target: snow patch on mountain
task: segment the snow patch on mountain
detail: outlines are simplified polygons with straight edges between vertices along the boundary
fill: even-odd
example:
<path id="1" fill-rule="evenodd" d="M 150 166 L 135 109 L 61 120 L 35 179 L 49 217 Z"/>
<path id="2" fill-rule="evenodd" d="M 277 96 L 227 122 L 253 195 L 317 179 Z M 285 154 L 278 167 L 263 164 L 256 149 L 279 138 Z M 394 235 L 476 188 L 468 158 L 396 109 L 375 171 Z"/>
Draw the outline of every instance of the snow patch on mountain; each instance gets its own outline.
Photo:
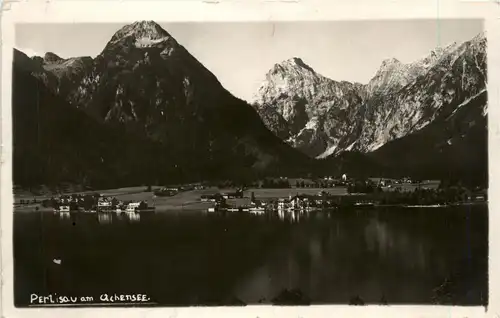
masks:
<path id="1" fill-rule="evenodd" d="M 135 46 L 139 48 L 150 47 L 154 46 L 170 38 L 168 37 L 163 37 L 155 39 L 148 36 L 144 37 L 143 37 L 136 39 L 135 44 Z"/>
<path id="2" fill-rule="evenodd" d="M 487 90 L 488 89 L 484 88 L 476 94 L 467 98 L 455 108 L 451 114 L 446 118 L 449 119 L 458 111 L 458 110 L 467 105 L 473 100 L 477 98 L 479 96 L 487 91 Z"/>
<path id="3" fill-rule="evenodd" d="M 352 143 L 344 149 L 347 151 L 351 151 L 355 145 L 356 143 L 356 141 Z"/>
<path id="4" fill-rule="evenodd" d="M 315 158 L 318 159 L 323 159 L 335 153 L 335 151 L 337 147 L 338 146 L 335 145 L 328 147 L 327 150 Z"/>

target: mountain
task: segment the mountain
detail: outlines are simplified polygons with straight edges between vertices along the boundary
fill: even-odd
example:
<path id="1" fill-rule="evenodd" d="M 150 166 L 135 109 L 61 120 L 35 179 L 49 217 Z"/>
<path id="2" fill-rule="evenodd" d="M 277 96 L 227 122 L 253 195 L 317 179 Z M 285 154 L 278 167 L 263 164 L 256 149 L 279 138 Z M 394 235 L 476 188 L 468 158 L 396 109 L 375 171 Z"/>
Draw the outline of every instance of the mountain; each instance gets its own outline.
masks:
<path id="1" fill-rule="evenodd" d="M 376 95 L 365 101 L 359 109 L 358 116 L 363 117 L 364 122 L 360 130 L 360 134 L 348 141 L 349 144 L 352 140 L 351 149 L 366 152 L 373 151 L 390 141 L 403 137 L 420 130 L 441 117 L 451 115 L 455 109 L 486 89 L 486 39 L 482 33 L 472 40 L 459 45 L 452 45 L 448 47 L 431 63 L 427 70 L 423 67 L 422 75 L 420 75 L 400 89 L 395 89 L 382 95 Z"/>
<path id="2" fill-rule="evenodd" d="M 431 109 L 427 111 L 432 114 L 431 119 L 420 123 L 420 127 L 415 131 L 401 138 L 394 139 L 369 154 L 372 158 L 391 166 L 394 170 L 407 175 L 419 175 L 426 179 L 431 176 L 445 178 L 459 177 L 463 180 L 473 182 L 477 184 L 483 184 L 488 181 L 488 123 L 487 114 L 488 99 L 486 87 L 486 73 L 485 56 L 481 54 L 461 55 L 457 60 L 463 67 L 461 71 L 450 75 L 448 80 L 456 82 L 447 87 L 455 87 L 455 90 L 448 89 L 448 97 L 458 93 L 458 97 L 453 98 L 449 97 L 448 103 L 438 104 L 438 110 Z M 479 52 L 485 49 L 475 45 L 483 46 L 485 42 L 470 42 L 471 47 L 467 48 L 471 52 Z M 467 67 L 476 66 L 476 72 L 469 70 L 469 74 L 476 74 L 476 77 L 465 75 Z"/>
<path id="3" fill-rule="evenodd" d="M 448 179 L 460 179 L 464 182 L 482 185 L 488 183 L 488 140 L 487 117 L 485 116 L 487 100 L 487 91 L 482 91 L 458 106 L 453 114 L 440 117 L 419 131 L 389 142 L 380 148 L 368 154 L 371 160 L 391 167 L 392 172 L 398 176 L 409 175 L 425 179 L 433 178 Z"/>
<path id="4" fill-rule="evenodd" d="M 267 75 L 256 96 L 253 104 L 270 130 L 288 143 L 312 157 L 322 158 L 350 151 L 367 154 L 381 164 L 401 168 L 401 173 L 434 171 L 440 167 L 451 168 L 440 171 L 460 171 L 467 174 L 466 167 L 454 155 L 469 155 L 465 161 L 474 166 L 471 171 L 487 171 L 487 162 L 484 155 L 487 151 L 486 44 L 485 34 L 483 33 L 462 44 L 455 43 L 433 50 L 428 56 L 407 65 L 395 59 L 384 60 L 374 77 L 365 85 L 356 83 L 336 82 L 318 74 L 295 58 L 276 65 Z M 446 167 L 446 162 L 454 163 Z M 435 169 L 430 168 L 435 163 Z"/>
<path id="5" fill-rule="evenodd" d="M 352 133 L 351 128 L 355 120 L 353 111 L 363 101 L 358 92 L 360 86 L 346 82 L 336 82 L 317 73 L 308 65 L 298 58 L 292 58 L 275 65 L 267 74 L 266 80 L 261 86 L 255 99 L 253 105 L 269 129 L 292 146 L 313 157 L 325 157 L 330 154 L 324 150 L 334 147 L 344 135 Z"/>
<path id="6" fill-rule="evenodd" d="M 247 103 L 231 95 L 219 82 L 216 77 L 197 60 L 166 31 L 152 21 L 142 21 L 126 25 L 115 33 L 99 55 L 94 58 L 87 57 L 64 59 L 54 54 L 46 54 L 44 58 L 36 57 L 30 59 L 35 68 L 28 73 L 44 85 L 47 90 L 63 103 L 68 103 L 68 111 L 77 110 L 98 125 L 114 132 L 119 131 L 125 136 L 131 136 L 151 142 L 162 150 L 157 160 L 161 164 L 156 173 L 181 180 L 224 178 L 248 178 L 262 173 L 267 174 L 290 173 L 309 169 L 313 163 L 309 158 L 287 145 L 267 129 L 254 109 Z M 157 152 L 150 153 L 138 147 L 136 155 L 140 157 L 157 157 Z M 15 97 L 12 106 L 17 107 L 18 101 Z M 89 153 L 99 150 L 88 148 Z M 58 111 L 64 112 L 62 105 Z"/>
<path id="7" fill-rule="evenodd" d="M 40 65 L 35 63 L 17 49 L 14 53 L 12 102 L 13 134 L 13 176 L 15 185 L 28 186 L 48 185 L 55 186 L 63 182 L 77 182 L 83 185 L 90 185 L 98 187 L 112 187 L 120 185 L 137 185 L 156 176 L 156 172 L 162 168 L 160 164 L 163 151 L 162 147 L 146 139 L 129 134 L 124 131 L 107 127 L 97 122 L 82 111 L 71 106 L 47 88 L 43 81 L 31 75 L 40 73 Z M 137 153 L 148 153 L 152 156 L 141 156 Z"/>

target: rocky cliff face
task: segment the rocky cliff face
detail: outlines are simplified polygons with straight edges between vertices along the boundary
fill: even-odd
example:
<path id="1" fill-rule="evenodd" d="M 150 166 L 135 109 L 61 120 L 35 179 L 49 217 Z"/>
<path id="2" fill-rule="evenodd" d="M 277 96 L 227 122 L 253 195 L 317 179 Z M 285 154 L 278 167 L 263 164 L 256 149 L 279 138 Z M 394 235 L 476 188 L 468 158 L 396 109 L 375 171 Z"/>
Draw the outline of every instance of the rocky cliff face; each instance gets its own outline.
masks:
<path id="1" fill-rule="evenodd" d="M 246 176 L 263 171 L 275 173 L 284 169 L 300 166 L 308 167 L 309 159 L 280 140 L 263 125 L 258 115 L 250 105 L 236 98 L 223 88 L 215 76 L 200 63 L 166 31 L 153 21 L 141 21 L 126 26 L 116 32 L 100 54 L 93 59 L 87 57 L 64 59 L 49 53 L 43 58 L 35 58 L 22 64 L 30 64 L 29 73 L 45 84 L 49 91 L 101 124 L 113 129 L 118 129 L 134 136 L 142 136 L 151 141 L 160 144 L 165 153 L 161 160 L 165 171 L 176 171 L 176 179 L 217 178 Z M 150 155 L 138 152 L 139 156 Z"/>
<path id="2" fill-rule="evenodd" d="M 368 84 L 364 85 L 333 81 L 318 74 L 309 67 L 303 67 L 293 59 L 277 65 L 269 72 L 256 97 L 254 104 L 267 126 L 291 145 L 301 150 L 310 156 L 321 158 L 347 151 L 371 152 L 394 140 L 407 136 L 420 130 L 440 118 L 456 116 L 456 110 L 467 104 L 486 91 L 486 40 L 483 33 L 470 41 L 460 44 L 454 43 L 444 48 L 438 48 L 425 57 L 413 63 L 404 64 L 395 59 L 384 60 L 379 70 Z M 479 105 L 481 116 L 485 116 L 487 111 L 486 103 Z"/>
<path id="3" fill-rule="evenodd" d="M 427 71 L 425 67 L 420 68 L 421 74 L 401 88 L 379 95 L 367 100 L 361 107 L 360 111 L 364 116 L 364 122 L 360 134 L 353 144 L 352 149 L 366 152 L 373 151 L 390 141 L 403 137 L 420 130 L 441 117 L 454 116 L 457 109 L 486 90 L 486 40 L 484 35 L 480 35 L 470 41 L 462 44 L 450 46 L 434 59 Z M 480 112 L 486 114 L 486 108 Z M 486 104 L 478 107 L 485 108 Z"/>
<path id="4" fill-rule="evenodd" d="M 275 65 L 266 76 L 266 80 L 260 88 L 253 104 L 270 130 L 293 146 L 310 155 L 323 157 L 327 155 L 326 150 L 336 146 L 344 135 L 351 133 L 353 113 L 362 100 L 358 91 L 360 87 L 358 85 L 346 82 L 336 82 L 317 73 L 299 58 L 293 58 Z"/>
<path id="5" fill-rule="evenodd" d="M 409 64 L 405 64 L 394 58 L 384 60 L 376 74 L 369 82 L 366 86 L 366 96 L 371 98 L 376 95 L 381 95 L 396 91 L 402 88 L 408 84 L 416 80 L 420 76 L 424 75 L 446 54 L 456 49 L 458 45 L 457 43 L 453 43 L 444 48 L 437 48 L 430 52 L 428 56 Z"/>

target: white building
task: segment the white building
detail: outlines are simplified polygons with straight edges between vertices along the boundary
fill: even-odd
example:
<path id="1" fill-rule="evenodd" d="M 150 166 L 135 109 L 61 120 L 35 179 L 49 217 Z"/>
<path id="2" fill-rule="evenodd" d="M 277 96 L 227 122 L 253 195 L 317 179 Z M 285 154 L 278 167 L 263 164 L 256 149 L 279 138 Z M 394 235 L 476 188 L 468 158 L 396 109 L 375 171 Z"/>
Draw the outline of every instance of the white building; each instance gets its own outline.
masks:
<path id="1" fill-rule="evenodd" d="M 99 198 L 97 203 L 97 207 L 100 208 L 111 208 L 112 204 L 111 200 L 109 200 L 106 198 Z"/>
<path id="2" fill-rule="evenodd" d="M 132 202 L 128 204 L 126 208 L 126 212 L 135 212 L 138 207 L 140 206 L 140 202 Z"/>

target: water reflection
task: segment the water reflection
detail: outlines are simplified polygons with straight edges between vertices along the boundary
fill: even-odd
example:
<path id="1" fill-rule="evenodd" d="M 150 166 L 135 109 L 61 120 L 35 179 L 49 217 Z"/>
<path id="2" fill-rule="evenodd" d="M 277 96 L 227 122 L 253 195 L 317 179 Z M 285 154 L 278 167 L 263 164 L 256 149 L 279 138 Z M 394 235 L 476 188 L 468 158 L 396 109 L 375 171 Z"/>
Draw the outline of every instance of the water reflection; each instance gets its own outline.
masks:
<path id="1" fill-rule="evenodd" d="M 112 223 L 112 215 L 109 213 L 97 213 L 98 218 L 98 222 L 101 224 L 108 224 Z"/>
<path id="2" fill-rule="evenodd" d="M 421 236 L 414 234 L 412 236 L 407 232 L 389 225 L 389 224 L 376 218 L 372 218 L 365 227 L 364 231 L 367 250 L 378 255 L 381 259 L 395 258 L 399 259 L 399 262 L 406 267 L 422 270 L 426 269 L 426 255 L 429 250 L 429 246 Z"/>
<path id="3" fill-rule="evenodd" d="M 63 220 L 66 219 L 70 219 L 70 216 L 71 218 L 70 212 L 58 212 L 59 216 L 59 218 Z"/>
<path id="4" fill-rule="evenodd" d="M 132 212 L 126 212 L 127 218 L 132 222 L 139 222 L 140 220 L 140 213 Z"/>
<path id="5" fill-rule="evenodd" d="M 322 211 L 306 213 L 280 212 L 278 214 L 279 219 L 286 222 L 301 223 L 301 227 L 294 227 L 288 241 L 271 253 L 272 259 L 242 280 L 236 289 L 238 297 L 249 304 L 264 300 L 269 301 L 283 290 L 296 289 L 319 301 L 335 298 L 348 300 L 355 295 L 368 294 L 374 298 L 366 301 L 376 302 L 387 295 L 382 282 L 397 281 L 404 279 L 417 285 L 426 283 L 420 277 L 425 277 L 433 268 L 433 263 L 441 261 L 443 255 L 435 255 L 432 260 L 428 257 L 432 249 L 430 242 L 425 240 L 424 236 L 409 232 L 403 227 L 380 220 L 376 215 L 361 212 L 338 214 Z M 389 294 L 393 300 L 399 297 L 400 301 L 417 297 L 424 298 L 424 292 L 420 295 L 399 293 Z M 391 267 L 399 269 L 397 273 L 386 270 Z M 414 275 L 408 280 L 405 275 Z M 389 275 L 401 275 L 395 278 Z M 315 222 L 303 222 L 309 220 Z"/>
<path id="6" fill-rule="evenodd" d="M 99 213 L 97 214 L 98 218 L 98 222 L 101 224 L 108 224 L 113 223 L 114 218 L 115 219 L 120 222 L 129 221 L 134 223 L 139 222 L 141 218 L 140 213 L 132 212 L 122 212 L 120 213 Z"/>
<path id="7" fill-rule="evenodd" d="M 309 212 L 293 210 L 285 210 L 281 209 L 277 211 L 277 215 L 279 220 L 291 223 L 297 223 L 310 217 L 310 213 Z"/>
<path id="8" fill-rule="evenodd" d="M 125 221 L 126 219 L 125 212 L 117 212 L 116 215 L 117 220 L 121 221 Z"/>

